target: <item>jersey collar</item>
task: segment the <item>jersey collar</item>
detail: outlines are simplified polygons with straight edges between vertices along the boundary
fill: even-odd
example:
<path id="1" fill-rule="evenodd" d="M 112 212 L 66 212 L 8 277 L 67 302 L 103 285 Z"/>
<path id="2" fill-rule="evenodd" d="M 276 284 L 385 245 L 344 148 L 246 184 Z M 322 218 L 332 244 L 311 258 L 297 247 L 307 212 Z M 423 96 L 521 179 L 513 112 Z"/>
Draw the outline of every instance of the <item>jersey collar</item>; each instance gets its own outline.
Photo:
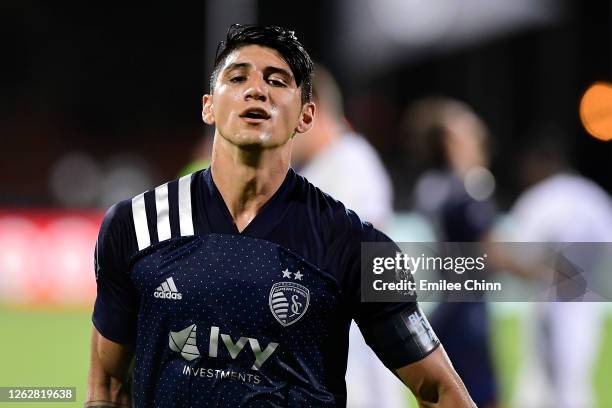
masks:
<path id="1" fill-rule="evenodd" d="M 217 233 L 241 235 L 245 235 L 263 239 L 281 221 L 289 207 L 290 203 L 291 194 L 296 184 L 296 179 L 297 175 L 293 169 L 289 168 L 284 180 L 278 189 L 272 196 L 262 207 L 257 215 L 242 232 L 238 232 L 237 228 L 233 221 L 231 214 L 213 180 L 210 167 L 203 172 L 203 182 L 207 200 L 204 210 L 212 233 Z"/>

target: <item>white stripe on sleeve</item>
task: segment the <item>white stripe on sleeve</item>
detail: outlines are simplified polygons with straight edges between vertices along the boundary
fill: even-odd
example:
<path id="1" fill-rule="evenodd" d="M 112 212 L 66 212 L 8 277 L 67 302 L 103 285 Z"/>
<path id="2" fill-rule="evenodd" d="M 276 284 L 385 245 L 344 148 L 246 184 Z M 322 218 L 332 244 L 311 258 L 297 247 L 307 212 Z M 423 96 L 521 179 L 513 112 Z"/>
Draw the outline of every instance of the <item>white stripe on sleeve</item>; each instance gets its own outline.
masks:
<path id="1" fill-rule="evenodd" d="M 171 233 L 169 217 L 168 187 L 167 183 L 160 186 L 155 189 L 155 194 L 157 217 L 157 233 L 159 242 L 166 240 L 171 238 Z"/>
<path id="2" fill-rule="evenodd" d="M 179 207 L 180 235 L 185 236 L 194 235 L 191 201 L 191 192 L 190 190 L 192 174 L 180 177 L 178 185 Z"/>
<path id="3" fill-rule="evenodd" d="M 132 208 L 134 225 L 138 244 L 138 249 L 141 250 L 149 246 L 150 246 L 150 239 L 145 206 L 144 193 L 142 193 L 132 199 Z"/>

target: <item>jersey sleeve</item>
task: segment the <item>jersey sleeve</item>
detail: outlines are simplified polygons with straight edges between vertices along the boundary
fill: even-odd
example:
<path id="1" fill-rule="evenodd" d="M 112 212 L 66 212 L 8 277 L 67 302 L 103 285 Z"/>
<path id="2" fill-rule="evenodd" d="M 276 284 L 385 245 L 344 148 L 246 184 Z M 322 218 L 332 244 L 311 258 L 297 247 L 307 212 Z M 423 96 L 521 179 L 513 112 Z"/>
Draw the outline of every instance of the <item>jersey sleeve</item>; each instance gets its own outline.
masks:
<path id="1" fill-rule="evenodd" d="M 370 257 L 375 256 L 394 257 L 400 249 L 390 238 L 367 223 L 360 223 L 358 234 L 360 238 L 349 255 L 348 265 L 349 283 L 348 289 L 354 319 L 358 325 L 366 342 L 389 369 L 396 369 L 424 358 L 436 349 L 440 343 L 425 316 L 419 308 L 415 298 L 409 301 L 401 303 L 395 302 L 361 302 L 361 243 L 370 242 L 381 242 L 391 244 L 384 246 L 383 253 L 378 252 L 366 255 Z"/>
<path id="2" fill-rule="evenodd" d="M 130 216 L 131 208 L 128 203 L 122 202 L 110 208 L 106 214 L 99 232 L 95 250 L 94 259 L 97 288 L 97 294 L 92 319 L 94 325 L 105 338 L 118 343 L 133 343 L 135 339 L 138 299 L 136 291 L 129 275 L 129 259 L 130 235 L 133 229 Z"/>

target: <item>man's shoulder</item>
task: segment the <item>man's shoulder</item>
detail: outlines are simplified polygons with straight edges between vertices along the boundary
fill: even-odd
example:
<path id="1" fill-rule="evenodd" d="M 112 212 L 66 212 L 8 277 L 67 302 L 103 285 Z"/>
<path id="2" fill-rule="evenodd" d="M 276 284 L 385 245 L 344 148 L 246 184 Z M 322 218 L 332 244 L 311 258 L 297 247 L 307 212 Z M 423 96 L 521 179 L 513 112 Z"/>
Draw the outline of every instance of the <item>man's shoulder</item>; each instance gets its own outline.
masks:
<path id="1" fill-rule="evenodd" d="M 132 221 L 134 210 L 137 210 L 140 205 L 148 206 L 150 198 L 156 201 L 163 201 L 164 198 L 168 197 L 168 190 L 175 186 L 178 187 L 178 184 L 186 184 L 185 182 L 191 183 L 191 179 L 203 170 L 188 174 L 161 184 L 153 188 L 148 189 L 128 198 L 122 200 L 114 204 L 107 210 L 104 219 L 116 223 L 123 221 Z"/>
<path id="2" fill-rule="evenodd" d="M 315 220 L 317 225 L 323 230 L 328 237 L 338 239 L 347 239 L 359 241 L 379 240 L 378 234 L 384 235 L 374 228 L 370 223 L 365 221 L 354 211 L 346 207 L 344 203 L 325 192 L 307 180 L 305 177 L 298 174 L 298 191 L 297 200 L 309 214 L 311 218 Z"/>
<path id="3" fill-rule="evenodd" d="M 193 235 L 194 231 L 191 203 L 192 181 L 195 177 L 199 177 L 204 170 L 198 171 L 164 183 L 140 193 L 130 198 L 122 200 L 110 207 L 104 218 L 102 229 L 124 234 L 136 239 L 138 250 L 141 250 L 155 243 L 163 241 L 175 236 L 182 236 Z"/>
<path id="4" fill-rule="evenodd" d="M 302 175 L 296 173 L 297 187 L 296 201 L 315 216 L 321 217 L 328 221 L 333 220 L 351 222 L 359 219 L 359 216 L 353 211 L 347 208 L 344 203 L 335 198 L 331 195 L 325 192 Z"/>
<path id="5" fill-rule="evenodd" d="M 128 199 L 125 199 L 114 204 L 108 208 L 104 216 L 102 225 L 102 229 L 114 229 L 123 228 L 131 224 L 132 212 L 132 198 Z"/>

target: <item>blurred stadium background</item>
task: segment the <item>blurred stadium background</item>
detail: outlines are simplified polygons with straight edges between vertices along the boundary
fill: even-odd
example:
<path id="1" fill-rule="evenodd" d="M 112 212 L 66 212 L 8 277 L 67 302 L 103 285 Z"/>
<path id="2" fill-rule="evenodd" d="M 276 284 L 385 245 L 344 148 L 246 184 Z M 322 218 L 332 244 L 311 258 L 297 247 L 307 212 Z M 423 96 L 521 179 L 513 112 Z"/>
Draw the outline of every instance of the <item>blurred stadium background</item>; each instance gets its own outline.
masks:
<path id="1" fill-rule="evenodd" d="M 441 94 L 467 101 L 485 120 L 493 133 L 492 170 L 496 177 L 496 197 L 502 209 L 508 209 L 519 192 L 515 154 L 529 142 L 530 132 L 544 124 L 554 124 L 560 144 L 568 145 L 575 168 L 611 193 L 612 144 L 591 138 L 581 125 L 577 108 L 582 94 L 594 81 L 610 81 L 612 73 L 612 8 L 609 1 L 586 2 L 555 0 L 351 0 L 302 2 L 300 6 L 268 1 L 233 0 L 176 5 L 160 3 L 141 6 L 6 0 L 0 6 L 0 23 L 3 45 L 0 122 L 0 386 L 77 386 L 78 407 L 84 399 L 88 356 L 91 306 L 95 295 L 93 248 L 101 217 L 107 206 L 173 178 L 197 156 L 207 132 L 200 120 L 200 98 L 208 89 L 207 81 L 216 47 L 230 22 L 275 24 L 293 28 L 314 58 L 327 66 L 339 80 L 345 99 L 347 120 L 375 146 L 393 180 L 396 216 L 391 226 L 391 237 L 408 240 L 421 224 L 411 213 L 411 194 L 418 171 L 405 154 L 398 124 L 404 107 L 422 95 Z M 521 354 L 521 319 L 525 318 L 521 304 L 493 304 L 495 354 L 505 404 L 510 404 Z M 598 407 L 612 407 L 612 356 L 602 350 L 612 350 L 612 314 L 608 313 L 595 378 Z"/>

